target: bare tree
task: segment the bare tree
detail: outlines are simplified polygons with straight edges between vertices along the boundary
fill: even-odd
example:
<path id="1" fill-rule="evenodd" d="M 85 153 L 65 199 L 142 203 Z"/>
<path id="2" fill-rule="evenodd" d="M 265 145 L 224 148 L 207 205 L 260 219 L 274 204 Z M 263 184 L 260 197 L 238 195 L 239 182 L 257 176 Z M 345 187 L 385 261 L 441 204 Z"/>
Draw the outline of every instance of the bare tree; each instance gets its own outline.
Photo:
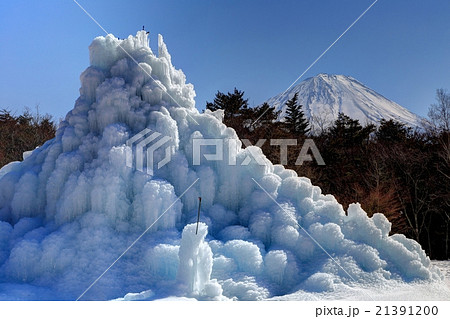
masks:
<path id="1" fill-rule="evenodd" d="M 445 90 L 441 88 L 436 91 L 436 97 L 437 103 L 432 104 L 429 109 L 428 114 L 432 128 L 436 129 L 440 131 L 444 131 L 449 132 L 450 130 L 450 94 Z"/>
<path id="2" fill-rule="evenodd" d="M 324 109 L 320 114 L 313 114 L 312 111 L 310 117 L 311 133 L 315 135 L 320 135 L 324 133 L 329 127 L 331 127 L 334 121 L 333 116 L 329 110 Z"/>

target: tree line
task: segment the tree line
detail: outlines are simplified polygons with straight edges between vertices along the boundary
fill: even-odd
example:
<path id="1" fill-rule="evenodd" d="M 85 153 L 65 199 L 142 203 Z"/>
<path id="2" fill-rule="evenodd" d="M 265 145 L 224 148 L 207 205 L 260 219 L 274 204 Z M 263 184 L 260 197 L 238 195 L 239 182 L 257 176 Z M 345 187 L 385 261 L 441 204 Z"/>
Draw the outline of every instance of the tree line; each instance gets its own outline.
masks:
<path id="1" fill-rule="evenodd" d="M 19 161 L 23 159 L 23 153 L 34 149 L 55 136 L 56 126 L 51 116 L 47 114 L 43 116 L 39 114 L 38 110 L 34 115 L 28 108 L 20 115 L 16 115 L 8 110 L 4 109 L 0 111 L 0 168 L 13 161 Z"/>
<path id="2" fill-rule="evenodd" d="M 224 124 L 234 128 L 241 139 L 247 139 L 254 145 L 261 139 L 297 139 L 298 143 L 289 147 L 286 167 L 295 170 L 299 175 L 309 177 L 313 184 L 320 186 L 323 192 L 333 194 L 346 209 L 350 203 L 359 202 L 370 217 L 376 213 L 383 213 L 392 223 L 392 233 L 400 233 L 419 242 L 432 259 L 450 259 L 450 94 L 441 89 L 436 91 L 437 103 L 430 106 L 428 116 L 421 129 L 413 129 L 395 120 L 381 120 L 377 125 L 371 124 L 364 125 L 346 114 L 340 113 L 335 121 L 328 123 L 326 117 L 309 120 L 305 115 L 297 94 L 287 101 L 283 121 L 278 120 L 281 112 L 265 103 L 254 108 L 248 107 L 248 99 L 244 99 L 244 91 L 235 90 L 227 93 L 217 92 L 213 101 L 206 104 L 206 108 L 212 111 L 224 110 Z M 326 165 L 320 165 L 315 161 L 307 161 L 300 165 L 294 165 L 305 139 L 313 139 Z M 265 143 L 261 147 L 265 155 L 275 164 L 280 163 L 280 149 Z"/>

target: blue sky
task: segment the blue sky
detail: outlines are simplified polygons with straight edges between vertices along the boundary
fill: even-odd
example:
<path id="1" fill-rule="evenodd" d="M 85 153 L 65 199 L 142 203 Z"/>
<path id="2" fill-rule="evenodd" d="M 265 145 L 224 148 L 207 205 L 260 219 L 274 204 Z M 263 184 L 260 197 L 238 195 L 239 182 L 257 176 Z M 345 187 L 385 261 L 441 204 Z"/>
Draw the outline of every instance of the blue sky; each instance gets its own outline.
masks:
<path id="1" fill-rule="evenodd" d="M 197 108 L 203 109 L 207 100 L 211 101 L 218 90 L 226 92 L 236 87 L 244 91 L 251 105 L 257 105 L 286 89 L 374 0 L 347 0 L 213 1 L 180 0 L 138 1 L 78 0 L 106 30 L 121 38 L 135 33 L 145 25 L 151 36 L 151 48 L 156 49 L 157 33 L 163 34 L 174 64 L 185 72 L 188 82 L 193 83 L 197 94 Z M 322 73 L 351 75 L 379 93 L 420 115 L 425 116 L 429 105 L 434 102 L 436 88 L 450 88 L 450 0 L 379 0 L 373 7 L 302 79 Z M 80 73 L 89 65 L 88 47 L 93 38 L 105 34 L 72 0 L 0 1 L 0 59 L 2 66 L 0 73 L 0 108 L 7 108 L 20 114 L 25 105 L 33 109 L 39 103 L 40 113 L 48 113 L 57 118 L 63 117 L 73 106 L 78 94 Z"/>

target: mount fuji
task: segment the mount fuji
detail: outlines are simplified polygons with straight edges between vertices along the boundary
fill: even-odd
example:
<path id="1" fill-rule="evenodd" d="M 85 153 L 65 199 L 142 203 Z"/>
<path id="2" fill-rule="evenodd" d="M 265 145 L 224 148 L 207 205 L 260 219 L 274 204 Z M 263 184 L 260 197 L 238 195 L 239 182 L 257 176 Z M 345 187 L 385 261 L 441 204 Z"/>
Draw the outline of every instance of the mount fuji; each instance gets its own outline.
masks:
<path id="1" fill-rule="evenodd" d="M 351 76 L 322 74 L 309 78 L 294 86 L 288 90 L 269 99 L 267 103 L 277 109 L 282 111 L 280 117 L 283 118 L 286 111 L 286 102 L 293 97 L 295 93 L 298 93 L 298 101 L 303 107 L 305 114 L 309 119 L 314 129 L 323 128 L 329 126 L 337 117 L 340 112 L 358 120 L 362 125 L 370 123 L 377 124 L 382 119 L 399 121 L 413 128 L 422 126 L 420 117 L 401 106 L 369 88 Z"/>

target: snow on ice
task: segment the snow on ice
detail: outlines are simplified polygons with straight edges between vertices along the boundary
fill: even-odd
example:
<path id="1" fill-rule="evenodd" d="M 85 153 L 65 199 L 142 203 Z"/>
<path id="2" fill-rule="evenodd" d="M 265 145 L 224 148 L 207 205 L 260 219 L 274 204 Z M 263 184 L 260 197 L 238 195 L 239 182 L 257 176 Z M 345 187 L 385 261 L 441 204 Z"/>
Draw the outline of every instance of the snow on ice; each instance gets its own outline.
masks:
<path id="1" fill-rule="evenodd" d="M 113 299 L 130 300 L 174 298 L 256 300 L 271 298 L 300 299 L 329 298 L 351 298 L 351 291 L 369 291 L 373 288 L 432 284 L 437 298 L 449 298 L 450 291 L 441 285 L 442 277 L 416 242 L 401 235 L 389 236 L 390 224 L 380 213 L 369 219 L 358 203 L 351 205 L 346 213 L 332 195 L 324 195 L 310 180 L 265 159 L 265 166 L 252 161 L 247 165 L 239 164 L 261 150 L 251 147 L 242 149 L 235 131 L 222 123 L 221 111 L 200 113 L 195 107 L 195 93 L 182 71 L 175 69 L 162 37 L 158 37 L 158 56 L 151 51 L 146 31 L 119 41 L 112 35 L 95 38 L 90 47 L 90 65 L 81 75 L 80 97 L 57 130 L 56 137 L 27 155 L 22 162 L 11 163 L 0 170 L 0 300 L 77 299 L 144 230 L 149 230 L 81 299 Z M 148 174 L 126 166 L 127 156 L 131 150 L 126 141 L 146 128 L 170 137 L 169 148 L 171 159 L 167 165 Z M 235 152 L 237 165 L 231 165 L 226 161 L 208 161 L 202 156 L 200 165 L 193 165 L 193 139 L 213 138 L 224 140 L 224 159 Z M 198 199 L 201 195 L 203 200 L 198 234 L 195 234 Z M 154 154 L 156 161 L 165 157 L 165 149 L 158 149 Z M 369 299 L 359 292 L 358 298 Z M 193 184 L 178 201 L 178 197 Z"/>

